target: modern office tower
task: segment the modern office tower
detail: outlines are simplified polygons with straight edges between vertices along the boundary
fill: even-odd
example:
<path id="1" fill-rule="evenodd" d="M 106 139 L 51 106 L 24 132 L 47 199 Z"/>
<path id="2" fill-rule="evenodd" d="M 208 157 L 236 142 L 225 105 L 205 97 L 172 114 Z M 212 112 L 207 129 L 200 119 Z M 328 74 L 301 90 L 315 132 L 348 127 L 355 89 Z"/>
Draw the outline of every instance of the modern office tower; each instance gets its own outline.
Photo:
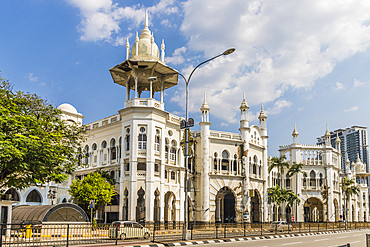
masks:
<path id="1" fill-rule="evenodd" d="M 341 141 L 341 144 L 342 162 L 341 161 L 342 169 L 346 169 L 346 162 L 347 158 L 351 163 L 356 161 L 357 158 L 360 158 L 361 162 L 366 165 L 366 171 L 369 172 L 368 149 L 367 127 L 357 126 L 353 126 L 348 128 L 342 129 L 338 129 L 334 131 L 330 132 L 331 138 L 331 146 L 335 148 L 335 141 L 338 137 Z M 325 140 L 324 136 L 322 136 L 317 138 L 317 145 L 325 144 Z"/>

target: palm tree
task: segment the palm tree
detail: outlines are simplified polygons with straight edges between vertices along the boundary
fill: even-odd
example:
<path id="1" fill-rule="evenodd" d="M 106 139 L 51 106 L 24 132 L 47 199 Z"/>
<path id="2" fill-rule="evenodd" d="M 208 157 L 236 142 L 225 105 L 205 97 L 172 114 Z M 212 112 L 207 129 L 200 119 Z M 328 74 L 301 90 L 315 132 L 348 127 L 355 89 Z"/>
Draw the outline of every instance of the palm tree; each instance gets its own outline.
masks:
<path id="1" fill-rule="evenodd" d="M 299 196 L 298 191 L 298 186 L 297 188 L 298 180 L 298 175 L 299 173 L 306 174 L 306 172 L 302 171 L 303 165 L 304 164 L 300 163 L 293 162 L 293 163 L 289 168 L 287 174 L 290 177 L 294 177 L 292 176 L 296 175 L 295 194 Z M 299 203 L 297 204 L 296 202 L 295 218 L 297 221 L 297 214 L 298 208 L 297 208 L 300 202 L 299 197 L 298 200 L 295 201 Z"/>
<path id="2" fill-rule="evenodd" d="M 281 189 L 282 185 L 282 175 L 284 172 L 284 168 L 289 168 L 289 163 L 285 161 L 286 157 L 287 156 L 283 155 L 279 157 L 272 157 L 271 160 L 271 164 L 268 168 L 268 173 L 269 173 L 275 168 L 277 168 L 280 174 L 279 185 Z"/>
<path id="3" fill-rule="evenodd" d="M 350 179 L 346 177 L 344 178 L 344 182 L 345 190 L 344 188 L 345 200 L 345 207 L 346 211 L 345 212 L 346 222 L 348 221 L 347 214 L 347 207 L 349 200 L 349 198 L 353 195 L 358 195 L 360 191 L 359 187 L 355 185 L 355 180 L 354 178 Z"/>
<path id="4" fill-rule="evenodd" d="M 274 186 L 276 187 L 269 188 L 268 192 L 270 196 L 271 200 L 272 203 L 276 203 L 279 207 L 281 210 L 282 208 L 282 203 L 285 202 L 286 202 L 292 207 L 294 202 L 298 202 L 298 205 L 300 202 L 299 195 L 296 195 L 293 191 L 283 188 L 281 189 L 279 185 Z"/>

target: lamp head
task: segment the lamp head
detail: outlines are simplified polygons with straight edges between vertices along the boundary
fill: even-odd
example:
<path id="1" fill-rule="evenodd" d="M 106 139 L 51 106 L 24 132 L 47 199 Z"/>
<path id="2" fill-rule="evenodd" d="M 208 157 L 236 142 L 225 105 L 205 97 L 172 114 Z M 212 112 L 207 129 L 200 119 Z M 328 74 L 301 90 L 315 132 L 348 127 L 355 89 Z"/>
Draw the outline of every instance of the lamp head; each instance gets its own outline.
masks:
<path id="1" fill-rule="evenodd" d="M 230 54 L 234 52 L 235 50 L 235 48 L 230 48 L 228 49 L 221 54 L 224 55 L 225 55 L 225 56 Z"/>
<path id="2" fill-rule="evenodd" d="M 150 77 L 149 76 L 148 81 L 153 81 L 157 80 L 157 77 L 153 76 L 154 77 Z"/>

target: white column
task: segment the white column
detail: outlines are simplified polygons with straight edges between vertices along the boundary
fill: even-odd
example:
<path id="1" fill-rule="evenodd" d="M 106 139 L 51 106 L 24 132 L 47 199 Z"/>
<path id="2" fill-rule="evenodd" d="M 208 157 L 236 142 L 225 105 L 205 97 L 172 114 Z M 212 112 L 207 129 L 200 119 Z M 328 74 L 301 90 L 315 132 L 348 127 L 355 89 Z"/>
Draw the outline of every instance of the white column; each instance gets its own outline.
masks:
<path id="1" fill-rule="evenodd" d="M 154 139 L 155 129 L 153 125 L 149 124 L 147 127 L 147 152 L 146 169 L 145 192 L 145 202 L 146 206 L 145 215 L 146 221 L 153 222 L 154 220 L 154 198 L 155 200 L 154 191 L 154 168 L 155 164 L 154 149 Z"/>
<path id="2" fill-rule="evenodd" d="M 124 169 L 124 163 L 122 158 L 121 161 L 120 169 L 119 186 L 119 220 L 123 220 L 123 209 L 124 191 L 124 174 L 125 176 Z"/>
<path id="3" fill-rule="evenodd" d="M 138 79 L 136 76 L 135 78 L 135 98 L 137 98 L 137 91 L 138 93 L 137 88 Z"/>
<path id="4" fill-rule="evenodd" d="M 148 98 L 152 98 L 153 95 L 152 90 L 152 80 L 150 80 L 150 97 Z"/>
<path id="5" fill-rule="evenodd" d="M 210 127 L 211 123 L 207 122 L 202 122 L 200 123 L 199 123 L 201 127 L 201 155 L 202 159 L 201 168 L 201 196 L 202 200 L 201 203 L 201 221 L 204 222 L 209 222 L 210 218 L 210 189 L 209 178 L 210 152 L 209 147 L 210 145 L 209 141 L 210 131 Z"/>
<path id="6" fill-rule="evenodd" d="M 163 103 L 163 98 L 164 94 L 163 83 L 162 79 L 160 79 L 161 81 L 161 103 Z"/>

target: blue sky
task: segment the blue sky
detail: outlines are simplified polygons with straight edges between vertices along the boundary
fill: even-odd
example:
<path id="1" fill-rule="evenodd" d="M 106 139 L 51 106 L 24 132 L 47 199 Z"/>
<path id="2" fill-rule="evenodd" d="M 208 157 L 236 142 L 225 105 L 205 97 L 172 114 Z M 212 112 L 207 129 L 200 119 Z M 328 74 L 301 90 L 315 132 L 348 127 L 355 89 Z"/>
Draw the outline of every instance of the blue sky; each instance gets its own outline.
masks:
<path id="1" fill-rule="evenodd" d="M 323 135 L 328 123 L 330 130 L 357 125 L 368 126 L 370 118 L 369 112 L 370 62 L 370 2 L 357 0 L 306 0 L 278 0 L 274 1 L 250 0 L 215 1 L 211 0 L 185 1 L 162 0 L 152 1 L 72 0 L 23 0 L 23 1 L 0 1 L 0 64 L 1 76 L 10 80 L 15 89 L 35 93 L 56 105 L 68 102 L 84 115 L 85 124 L 117 113 L 122 108 L 125 97 L 125 87 L 114 84 L 109 73 L 110 68 L 125 60 L 125 41 L 128 36 L 132 47 L 136 31 L 141 32 L 144 26 L 144 12 L 148 9 L 150 26 L 158 47 L 165 40 L 166 63 L 186 75 L 199 63 L 222 52 L 232 46 L 237 50 L 229 56 L 219 58 L 197 70 L 190 83 L 190 117 L 200 120 L 200 108 L 205 90 L 210 108 L 211 129 L 238 132 L 239 124 L 239 108 L 244 91 L 250 108 L 250 124 L 258 124 L 257 119 L 262 101 L 266 112 L 269 138 L 269 155 L 278 155 L 278 146 L 292 143 L 293 126 L 296 121 L 300 143 L 314 144 L 318 136 Z M 184 83 L 180 77 L 178 86 L 165 93 L 166 110 L 184 117 Z M 200 128 L 196 123 L 195 131 Z"/>

